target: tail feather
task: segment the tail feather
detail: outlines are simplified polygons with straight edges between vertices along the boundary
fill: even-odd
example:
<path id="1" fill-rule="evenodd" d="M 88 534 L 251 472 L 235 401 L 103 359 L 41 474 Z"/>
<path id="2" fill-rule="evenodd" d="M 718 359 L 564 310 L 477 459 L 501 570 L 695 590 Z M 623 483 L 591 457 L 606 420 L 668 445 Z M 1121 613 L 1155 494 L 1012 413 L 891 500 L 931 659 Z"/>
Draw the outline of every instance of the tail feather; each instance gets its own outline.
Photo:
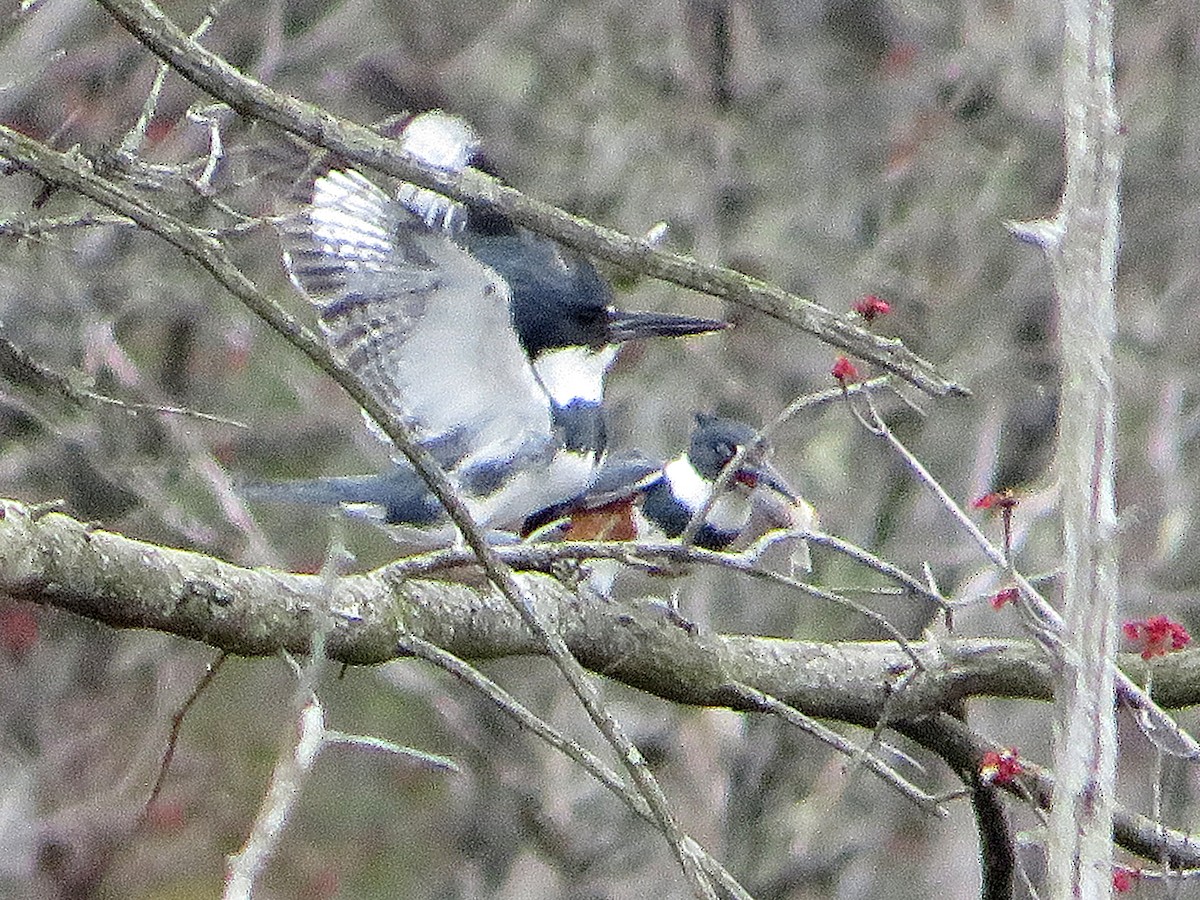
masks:
<path id="1" fill-rule="evenodd" d="M 388 524 L 424 526 L 437 524 L 445 518 L 444 511 L 414 470 L 397 468 L 380 475 L 315 478 L 280 482 L 258 482 L 243 484 L 238 490 L 245 499 L 255 502 L 305 505 L 329 508 L 340 507 L 374 508 L 378 510 L 377 518 Z"/>

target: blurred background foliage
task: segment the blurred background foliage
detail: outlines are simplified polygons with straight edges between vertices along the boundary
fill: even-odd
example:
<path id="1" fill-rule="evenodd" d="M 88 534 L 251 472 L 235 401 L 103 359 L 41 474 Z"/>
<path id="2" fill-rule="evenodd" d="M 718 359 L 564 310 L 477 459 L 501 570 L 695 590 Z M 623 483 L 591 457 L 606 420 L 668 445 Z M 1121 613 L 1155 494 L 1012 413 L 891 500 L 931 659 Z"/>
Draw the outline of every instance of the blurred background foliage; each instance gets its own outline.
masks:
<path id="1" fill-rule="evenodd" d="M 496 2 L 278 0 L 224 3 L 203 43 L 264 82 L 360 122 L 441 106 L 474 122 L 500 175 L 525 192 L 634 235 L 667 221 L 670 247 L 753 274 L 840 312 L 870 292 L 894 307 L 874 328 L 901 339 L 973 390 L 969 400 L 885 402 L 891 425 L 960 502 L 1002 485 L 1018 489 L 1019 566 L 1034 574 L 1057 564 L 1051 465 L 1058 391 L 1053 300 L 1039 252 L 1009 237 L 1004 223 L 1053 215 L 1062 180 L 1056 5 L 1028 0 L 923 0 Z M 35 501 L 64 497 L 71 512 L 132 536 L 203 550 L 240 563 L 313 570 L 324 561 L 332 525 L 309 511 L 243 508 L 231 487 L 242 478 L 366 472 L 381 464 L 381 451 L 341 393 L 201 272 L 155 238 L 118 226 L 0 239 L 0 319 L 5 334 L 46 364 L 121 398 L 188 407 L 246 422 L 246 429 L 192 419 L 79 410 L 0 383 L 0 494 Z M 218 893 L 224 856 L 240 846 L 291 720 L 292 675 L 280 660 L 231 661 L 189 714 L 161 805 L 136 825 L 173 714 L 213 652 L 159 635 L 119 634 L 51 612 L 0 602 L 0 896 L 202 898 Z M 415 662 L 326 675 L 321 691 L 334 726 L 452 755 L 464 774 L 438 777 L 360 750 L 326 751 L 263 886 L 263 897 L 632 897 L 686 895 L 664 842 L 578 772 L 452 683 Z M 1124 608 L 1130 618 L 1166 611 L 1195 626 L 1198 390 L 1197 237 L 1200 232 L 1200 8 L 1186 0 L 1118 4 L 1118 101 L 1127 130 L 1118 348 Z M 672 706 L 616 685 L 604 689 L 661 775 L 682 822 L 760 898 L 975 896 L 979 889 L 973 823 L 965 804 L 937 822 L 777 722 Z M 614 443 L 667 455 L 683 446 L 696 408 L 766 423 L 796 396 L 831 386 L 832 349 L 760 315 L 609 268 L 621 305 L 729 316 L 738 327 L 721 335 L 628 348 L 609 382 Z M 838 406 L 801 415 L 778 432 L 776 463 L 820 510 L 823 527 L 917 573 L 926 560 L 948 597 L 981 600 L 956 616 L 955 634 L 1013 634 L 1016 620 L 982 602 L 998 583 L 911 475 Z M 0 37 L 0 119 L 63 150 L 75 145 L 109 162 L 147 97 L 156 62 L 91 2 L 48 0 L 9 17 Z M 187 220 L 222 230 L 247 274 L 300 316 L 309 314 L 284 278 L 272 229 L 253 218 L 285 210 L 307 152 L 276 131 L 227 112 L 218 115 L 226 151 L 211 200 L 182 187 L 172 168 L 208 152 L 208 131 L 185 117 L 199 92 L 171 74 L 141 153 L 150 198 Z M 686 614 L 710 628 L 825 640 L 878 636 L 848 613 L 720 573 L 639 586 L 678 595 Z M 594 745 L 590 729 L 543 661 L 510 659 L 485 668 L 546 717 Z M 972 702 L 971 723 L 1036 760 L 1048 747 L 1047 709 L 1004 701 Z M 932 612 L 870 591 L 878 582 L 834 557 L 816 555 L 815 578 L 870 602 L 912 635 L 931 624 Z M 85 204 L 19 176 L 0 179 L 0 219 L 79 215 Z M 1139 740 L 1126 734 L 1122 800 L 1147 809 L 1155 772 Z M 1162 777 L 1168 820 L 1195 827 L 1195 775 L 1168 765 Z M 351 525 L 345 535 L 363 569 L 395 554 L 388 538 Z M 166 12 L 186 30 L 200 20 L 206 4 L 174 1 Z M 954 786 L 944 767 L 920 753 L 931 788 Z M 1040 855 L 1030 847 L 1022 857 L 1035 878 Z"/>

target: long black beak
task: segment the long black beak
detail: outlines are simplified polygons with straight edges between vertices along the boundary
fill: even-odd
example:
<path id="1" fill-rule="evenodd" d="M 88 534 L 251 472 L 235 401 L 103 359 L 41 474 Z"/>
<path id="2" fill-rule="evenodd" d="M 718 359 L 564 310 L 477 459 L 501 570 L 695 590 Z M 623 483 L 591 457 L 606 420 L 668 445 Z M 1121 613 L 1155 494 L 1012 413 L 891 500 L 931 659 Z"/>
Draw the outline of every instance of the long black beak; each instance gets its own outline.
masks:
<path id="1" fill-rule="evenodd" d="M 630 311 L 611 308 L 608 310 L 609 342 L 616 343 L 651 337 L 674 337 L 714 332 L 730 327 L 730 323 L 720 320 L 647 311 Z"/>

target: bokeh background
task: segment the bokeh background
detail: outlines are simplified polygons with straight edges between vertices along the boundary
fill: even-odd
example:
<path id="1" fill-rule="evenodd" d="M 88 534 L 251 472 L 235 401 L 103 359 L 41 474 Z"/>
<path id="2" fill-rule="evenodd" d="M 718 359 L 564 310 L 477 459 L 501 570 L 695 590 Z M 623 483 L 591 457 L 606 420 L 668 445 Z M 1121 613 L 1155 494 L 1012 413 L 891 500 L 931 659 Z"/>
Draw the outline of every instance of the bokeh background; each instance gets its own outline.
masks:
<path id="1" fill-rule="evenodd" d="M 1058 384 L 1053 297 L 1039 252 L 1010 238 L 1005 222 L 1053 215 L 1062 180 L 1058 13 L 1053 3 L 952 0 L 483 2 L 224 3 L 203 42 L 258 79 L 359 122 L 441 106 L 473 121 L 499 174 L 521 190 L 633 235 L 667 221 L 670 247 L 753 274 L 840 312 L 872 293 L 894 308 L 875 330 L 898 337 L 972 390 L 970 399 L 884 398 L 889 423 L 961 503 L 997 486 L 1017 489 L 1019 565 L 1051 576 L 1057 563 L 1052 464 Z M 0 380 L 0 494 L 34 502 L 64 498 L 71 513 L 133 536 L 211 552 L 238 563 L 315 571 L 339 531 L 366 570 L 396 553 L 387 537 L 304 510 L 246 507 L 233 489 L 239 480 L 373 471 L 384 459 L 352 403 L 195 266 L 149 235 L 110 225 L 0 238 L 0 319 L 4 334 L 44 363 L 117 397 L 212 412 L 249 426 L 76 408 Z M 0 600 L 0 897 L 214 897 L 226 855 L 240 846 L 291 721 L 295 680 L 282 660 L 232 660 L 189 713 L 162 800 L 147 824 L 136 824 L 174 713 L 214 652 L 158 634 L 120 634 L 56 613 Z M 264 881 L 262 897 L 685 897 L 666 845 L 585 777 L 447 679 L 414 662 L 373 670 L 326 671 L 320 688 L 334 726 L 448 754 L 464 765 L 462 776 L 435 776 L 390 758 L 344 748 L 325 752 Z M 1200 222 L 1200 8 L 1186 0 L 1118 4 L 1116 88 L 1126 133 L 1117 357 L 1123 616 L 1168 613 L 1195 626 L 1197 462 L 1197 238 Z M 604 690 L 650 757 L 685 825 L 760 898 L 973 897 L 980 885 L 971 811 L 960 803 L 943 822 L 925 816 L 815 743 L 772 721 L 673 706 L 614 685 Z M 156 62 L 91 2 L 48 0 L 7 16 L 0 38 L 0 119 L 63 150 L 77 145 L 181 217 L 218 230 L 252 279 L 300 316 L 309 314 L 284 277 L 267 215 L 283 210 L 307 151 L 277 131 L 218 110 L 224 153 L 211 198 L 185 187 L 179 169 L 208 151 L 209 129 L 187 117 L 205 98 L 171 74 L 134 167 L 115 152 L 142 110 Z M 606 267 L 622 305 L 730 317 L 738 327 L 718 336 L 629 347 L 609 381 L 614 443 L 670 455 L 685 443 L 693 410 L 714 410 L 762 425 L 799 395 L 831 387 L 832 348 L 754 312 Z M 960 609 L 955 634 L 1015 634 L 1017 622 L 983 600 L 997 585 L 971 546 L 895 458 L 837 405 L 797 416 L 776 434 L 776 463 L 819 510 L 823 527 L 917 573 L 925 563 Z M 723 573 L 697 572 L 639 586 L 677 599 L 706 628 L 827 640 L 877 637 L 857 616 Z M 1121 800 L 1148 811 L 1157 783 L 1171 824 L 1197 825 L 1195 771 L 1155 761 L 1125 722 Z M 545 662 L 519 658 L 485 668 L 548 719 L 602 750 Z M 983 699 L 969 704 L 970 723 L 1035 760 L 1048 756 L 1047 707 Z M 871 590 L 879 583 L 839 558 L 816 554 L 814 578 L 879 608 L 907 633 L 945 629 L 929 610 Z M 89 207 L 16 174 L 0 180 L 0 220 L 73 217 Z M 1029 877 L 1039 877 L 1037 819 L 1014 807 Z M 916 752 L 931 790 L 955 786 L 938 760 Z M 166 12 L 185 29 L 200 21 L 205 5 L 176 1 Z"/>

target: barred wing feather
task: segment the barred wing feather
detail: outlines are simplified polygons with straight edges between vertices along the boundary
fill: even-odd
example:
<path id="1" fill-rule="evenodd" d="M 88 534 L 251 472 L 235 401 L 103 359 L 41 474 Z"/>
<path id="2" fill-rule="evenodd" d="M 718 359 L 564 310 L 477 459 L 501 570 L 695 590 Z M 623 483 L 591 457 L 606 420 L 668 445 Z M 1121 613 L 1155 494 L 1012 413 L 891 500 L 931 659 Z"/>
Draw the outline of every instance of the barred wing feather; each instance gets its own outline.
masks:
<path id="1" fill-rule="evenodd" d="M 456 448 L 451 457 L 466 464 L 529 457 L 532 448 L 554 449 L 550 400 L 538 382 L 512 329 L 508 288 L 504 280 L 435 227 L 356 172 L 333 170 L 314 181 L 311 203 L 282 228 L 285 264 L 292 280 L 315 305 L 331 349 L 377 399 L 401 416 L 426 446 Z"/>

